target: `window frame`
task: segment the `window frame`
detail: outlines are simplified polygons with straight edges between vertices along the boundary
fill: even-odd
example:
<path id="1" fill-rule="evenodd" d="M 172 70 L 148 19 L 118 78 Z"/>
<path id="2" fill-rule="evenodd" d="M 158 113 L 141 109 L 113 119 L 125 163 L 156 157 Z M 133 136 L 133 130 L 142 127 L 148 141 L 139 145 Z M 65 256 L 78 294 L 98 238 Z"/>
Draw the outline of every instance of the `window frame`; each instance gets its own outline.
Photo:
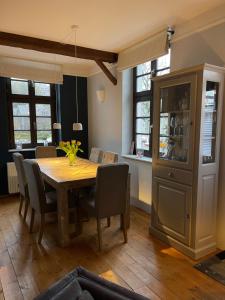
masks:
<path id="1" fill-rule="evenodd" d="M 30 119 L 30 123 L 31 143 L 23 143 L 23 148 L 31 148 L 35 147 L 39 145 L 43 145 L 43 143 L 37 143 L 37 132 L 36 119 L 35 104 L 49 104 L 51 111 L 51 124 L 52 142 L 48 145 L 54 145 L 56 141 L 56 135 L 53 129 L 53 125 L 56 121 L 56 93 L 54 84 L 50 84 L 50 96 L 35 96 L 35 83 L 45 83 L 43 82 L 35 81 L 16 78 L 7 78 L 7 92 L 9 120 L 9 147 L 13 149 L 16 147 L 15 140 L 14 132 L 15 132 L 14 128 L 13 115 L 13 103 L 29 103 L 30 116 L 29 114 Z M 20 81 L 28 81 L 28 95 L 14 94 L 12 93 L 11 84 L 11 80 Z"/>
<path id="2" fill-rule="evenodd" d="M 159 72 L 167 70 L 170 70 L 170 66 L 159 69 L 157 69 L 157 59 L 151 61 L 151 71 L 147 73 L 138 75 L 137 72 L 137 67 L 133 68 L 133 141 L 135 142 L 135 146 L 137 146 L 136 139 L 137 135 L 139 134 L 136 130 L 136 123 L 137 119 L 143 119 L 145 118 L 150 119 L 150 123 L 149 134 L 142 134 L 140 135 L 145 135 L 149 136 L 149 148 L 150 149 L 142 151 L 144 152 L 144 156 L 151 157 L 152 157 L 152 138 L 153 116 L 153 107 L 154 101 L 153 97 L 154 93 L 154 83 L 152 79 L 150 79 L 151 81 L 150 90 L 143 91 L 139 92 L 137 92 L 137 78 L 139 78 L 148 75 L 152 78 L 156 77 L 158 73 Z M 150 102 L 150 116 L 148 117 L 137 117 L 137 103 L 139 102 L 143 102 L 145 101 Z M 149 100 L 143 100 L 146 99 L 149 98 Z M 169 49 L 169 53 L 170 55 L 170 51 Z M 137 151 L 137 147 L 135 147 L 136 149 Z"/>

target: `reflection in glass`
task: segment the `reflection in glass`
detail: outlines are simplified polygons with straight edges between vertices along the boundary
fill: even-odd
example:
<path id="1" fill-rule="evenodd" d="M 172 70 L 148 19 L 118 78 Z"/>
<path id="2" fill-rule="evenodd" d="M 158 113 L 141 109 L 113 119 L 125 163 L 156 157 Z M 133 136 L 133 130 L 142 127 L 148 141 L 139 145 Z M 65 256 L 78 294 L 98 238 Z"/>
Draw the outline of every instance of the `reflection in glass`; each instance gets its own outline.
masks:
<path id="1" fill-rule="evenodd" d="M 140 118 L 136 119 L 136 132 L 139 133 L 149 134 L 150 130 L 150 119 L 148 118 Z"/>
<path id="2" fill-rule="evenodd" d="M 190 124 L 190 83 L 163 88 L 161 89 L 160 93 L 160 125 L 159 148 L 159 155 L 160 159 L 167 160 L 173 160 L 183 162 L 187 162 L 188 156 L 189 146 Z"/>
<path id="3" fill-rule="evenodd" d="M 37 130 L 51 130 L 51 118 L 41 117 L 37 117 L 36 120 L 37 126 Z"/>
<path id="4" fill-rule="evenodd" d="M 29 93 L 28 85 L 28 81 L 11 80 L 11 90 L 12 94 L 24 95 L 28 95 Z"/>
<path id="5" fill-rule="evenodd" d="M 48 96 L 49 98 L 50 94 L 50 84 L 42 83 L 35 82 L 35 87 L 34 85 L 35 91 L 35 96 L 46 96 L 44 97 Z"/>
<path id="6" fill-rule="evenodd" d="M 52 141 L 52 135 L 51 131 L 37 131 L 37 142 L 40 143 L 44 143 L 46 141 L 49 143 L 53 142 Z"/>
<path id="7" fill-rule="evenodd" d="M 36 116 L 51 116 L 51 108 L 50 104 L 36 104 Z"/>
<path id="8" fill-rule="evenodd" d="M 136 116 L 139 117 L 149 117 L 150 115 L 150 101 L 145 101 L 141 102 L 137 102 L 137 109 Z"/>
<path id="9" fill-rule="evenodd" d="M 136 144 L 137 146 L 136 145 L 137 150 L 149 150 L 149 135 L 145 135 L 137 134 L 136 137 Z"/>
<path id="10" fill-rule="evenodd" d="M 150 75 L 144 75 L 146 76 L 137 77 L 137 87 L 136 91 L 139 92 L 146 91 L 151 89 L 151 84 Z"/>
<path id="11" fill-rule="evenodd" d="M 14 102 L 13 105 L 13 115 L 16 116 L 28 116 L 30 115 L 29 104 L 27 103 L 20 103 Z"/>
<path id="12" fill-rule="evenodd" d="M 141 64 L 137 66 L 137 75 L 142 75 L 148 73 L 152 72 L 151 71 L 151 61 L 148 61 L 148 62 Z"/>
<path id="13" fill-rule="evenodd" d="M 27 144 L 31 143 L 31 136 L 30 131 L 14 131 L 14 134 L 15 144 Z"/>
<path id="14" fill-rule="evenodd" d="M 14 129 L 15 130 L 30 130 L 30 118 L 28 117 L 13 117 Z"/>
<path id="15" fill-rule="evenodd" d="M 202 155 L 203 155 L 203 164 L 215 162 L 215 155 L 216 139 L 217 117 L 218 92 L 218 90 L 219 84 L 215 82 L 207 81 L 204 105 L 204 109 L 203 130 Z"/>

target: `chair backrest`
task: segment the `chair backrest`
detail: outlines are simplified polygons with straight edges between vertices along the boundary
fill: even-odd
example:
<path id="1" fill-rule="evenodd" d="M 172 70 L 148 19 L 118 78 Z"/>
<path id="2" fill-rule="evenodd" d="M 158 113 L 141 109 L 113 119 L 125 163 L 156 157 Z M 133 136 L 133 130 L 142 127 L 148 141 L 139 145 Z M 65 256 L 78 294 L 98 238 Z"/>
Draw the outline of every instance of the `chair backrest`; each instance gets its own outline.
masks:
<path id="1" fill-rule="evenodd" d="M 28 189 L 31 207 L 35 209 L 38 212 L 44 212 L 46 203 L 45 190 L 44 183 L 41 174 L 40 168 L 37 162 L 33 160 L 29 159 L 25 159 L 23 163 L 26 177 L 27 179 Z"/>
<path id="2" fill-rule="evenodd" d="M 56 148 L 55 146 L 37 146 L 36 149 L 35 154 L 36 158 L 44 158 L 57 157 L 57 153 Z"/>
<path id="3" fill-rule="evenodd" d="M 18 178 L 19 190 L 21 195 L 25 197 L 26 196 L 27 182 L 26 178 L 23 164 L 24 158 L 22 154 L 18 153 L 13 153 L 13 158 L 16 168 Z"/>
<path id="4" fill-rule="evenodd" d="M 99 166 L 97 171 L 96 186 L 95 202 L 97 217 L 102 218 L 119 214 L 125 213 L 127 200 L 126 201 L 127 193 L 127 188 L 129 165 L 122 163 L 118 164 L 114 164 L 106 165 Z"/>
<path id="5" fill-rule="evenodd" d="M 89 158 L 90 161 L 97 163 L 101 162 L 102 152 L 102 150 L 98 148 L 94 148 L 94 146 L 91 150 L 91 152 Z"/>
<path id="6" fill-rule="evenodd" d="M 104 164 L 108 164 L 117 163 L 118 161 L 118 155 L 117 153 L 105 151 L 104 153 L 103 151 L 102 159 L 101 163 Z"/>

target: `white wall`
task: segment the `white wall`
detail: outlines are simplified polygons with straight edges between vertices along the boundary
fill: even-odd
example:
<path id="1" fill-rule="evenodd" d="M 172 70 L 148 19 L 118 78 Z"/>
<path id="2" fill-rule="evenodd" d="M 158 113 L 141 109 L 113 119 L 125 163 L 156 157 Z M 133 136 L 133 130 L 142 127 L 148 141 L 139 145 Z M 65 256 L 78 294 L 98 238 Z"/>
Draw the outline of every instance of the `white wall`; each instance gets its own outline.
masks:
<path id="1" fill-rule="evenodd" d="M 121 153 L 122 149 L 122 88 L 121 90 L 122 83 L 121 79 L 122 73 L 117 73 L 118 83 L 115 87 L 102 72 L 98 74 L 88 78 L 88 110 L 89 148 L 94 147 L 99 147 L 105 150 L 110 150 L 116 152 Z M 105 102 L 101 103 L 97 100 L 96 91 L 103 88 L 105 89 Z"/>
<path id="2" fill-rule="evenodd" d="M 88 78 L 88 113 L 89 135 L 89 149 L 95 146 L 103 149 L 104 150 L 114 151 L 120 154 L 128 154 L 132 139 L 133 102 L 132 74 L 131 70 L 116 73 L 118 83 L 115 87 L 106 77 L 102 72 Z M 151 182 L 152 174 L 151 163 L 141 162 L 131 160 L 120 157 L 120 160 L 124 161 L 130 165 L 131 181 L 131 196 L 133 204 L 149 211 L 149 207 L 151 203 Z M 96 90 L 100 89 L 104 87 L 106 94 L 106 99 L 102 104 L 97 101 Z"/>

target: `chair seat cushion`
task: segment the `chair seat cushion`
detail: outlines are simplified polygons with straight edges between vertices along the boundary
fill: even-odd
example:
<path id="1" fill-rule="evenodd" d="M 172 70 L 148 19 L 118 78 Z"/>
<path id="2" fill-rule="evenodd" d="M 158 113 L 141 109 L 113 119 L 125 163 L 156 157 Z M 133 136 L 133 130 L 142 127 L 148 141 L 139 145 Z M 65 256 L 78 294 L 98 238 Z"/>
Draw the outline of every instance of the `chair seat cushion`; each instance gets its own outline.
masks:
<path id="1" fill-rule="evenodd" d="M 80 296 L 78 296 L 77 300 L 94 300 L 94 299 L 90 293 L 86 290 L 82 291 L 82 292 Z"/>

